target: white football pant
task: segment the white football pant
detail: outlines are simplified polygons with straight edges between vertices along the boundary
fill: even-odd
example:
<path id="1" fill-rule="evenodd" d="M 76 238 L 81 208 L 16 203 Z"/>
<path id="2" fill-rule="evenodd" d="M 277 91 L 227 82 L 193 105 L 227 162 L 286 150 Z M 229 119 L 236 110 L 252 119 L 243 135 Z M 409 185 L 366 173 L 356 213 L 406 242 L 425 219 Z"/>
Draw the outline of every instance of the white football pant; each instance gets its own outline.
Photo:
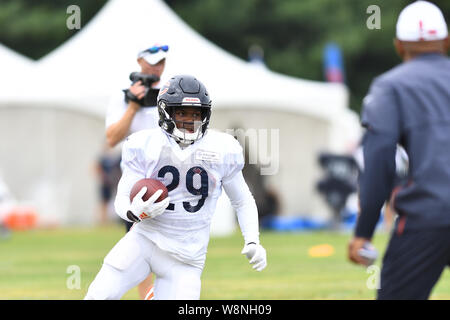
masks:
<path id="1" fill-rule="evenodd" d="M 147 238 L 131 229 L 112 249 L 105 258 L 101 269 L 94 280 L 89 287 L 85 300 L 103 300 L 107 299 L 116 300 L 121 298 L 127 291 L 136 286 L 146 278 L 151 272 L 155 274 L 156 278 L 154 284 L 154 300 L 197 300 L 200 298 L 201 278 L 202 269 L 182 262 L 174 258 L 167 253 L 163 251 Z"/>

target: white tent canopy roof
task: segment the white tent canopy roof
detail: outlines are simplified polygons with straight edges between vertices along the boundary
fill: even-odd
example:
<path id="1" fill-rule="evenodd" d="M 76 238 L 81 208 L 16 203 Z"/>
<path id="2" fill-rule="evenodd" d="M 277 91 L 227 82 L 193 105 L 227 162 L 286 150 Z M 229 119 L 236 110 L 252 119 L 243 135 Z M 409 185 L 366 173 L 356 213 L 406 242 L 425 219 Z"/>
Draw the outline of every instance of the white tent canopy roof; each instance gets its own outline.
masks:
<path id="1" fill-rule="evenodd" d="M 0 86 L 2 89 L 0 95 L 2 96 L 11 95 L 11 88 L 15 87 L 19 87 L 21 81 L 26 81 L 27 77 L 31 75 L 31 68 L 33 65 L 33 60 L 30 59 L 19 54 L 5 46 L 0 43 Z"/>
<path id="2" fill-rule="evenodd" d="M 0 45 L 0 58 L 1 56 L 0 64 L 2 72 L 11 73 L 18 69 L 26 68 L 31 66 L 34 61 L 16 52 L 1 44 Z"/>

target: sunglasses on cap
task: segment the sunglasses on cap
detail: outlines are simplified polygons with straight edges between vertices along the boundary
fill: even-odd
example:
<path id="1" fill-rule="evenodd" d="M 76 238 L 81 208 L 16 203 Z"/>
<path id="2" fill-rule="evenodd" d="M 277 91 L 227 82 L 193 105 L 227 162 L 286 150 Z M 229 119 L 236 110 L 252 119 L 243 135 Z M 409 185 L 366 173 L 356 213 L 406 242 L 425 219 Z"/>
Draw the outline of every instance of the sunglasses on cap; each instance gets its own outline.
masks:
<path id="1" fill-rule="evenodd" d="M 168 45 L 164 45 L 162 46 L 154 46 L 147 49 L 142 52 L 143 53 L 148 52 L 154 54 L 152 53 L 156 53 L 161 50 L 165 52 L 167 52 L 169 50 L 169 46 Z"/>

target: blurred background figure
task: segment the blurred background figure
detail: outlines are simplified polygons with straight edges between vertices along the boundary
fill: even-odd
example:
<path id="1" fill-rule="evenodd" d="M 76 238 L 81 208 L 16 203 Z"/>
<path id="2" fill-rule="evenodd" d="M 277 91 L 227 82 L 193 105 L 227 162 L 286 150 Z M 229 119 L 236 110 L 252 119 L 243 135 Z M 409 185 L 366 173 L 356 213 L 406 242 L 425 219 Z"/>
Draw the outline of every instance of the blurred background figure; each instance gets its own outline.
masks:
<path id="1" fill-rule="evenodd" d="M 245 150 L 245 164 L 242 171 L 244 177 L 255 200 L 258 210 L 259 224 L 262 229 L 270 228 L 272 220 L 280 213 L 281 204 L 280 199 L 276 191 L 269 187 L 266 180 L 266 176 L 261 174 L 261 167 L 257 164 L 250 164 L 248 160 L 249 156 L 248 146 Z"/>
<path id="2" fill-rule="evenodd" d="M 345 214 L 344 209 L 351 194 L 356 192 L 357 188 L 358 167 L 357 163 L 352 155 L 347 155 L 335 154 L 327 152 L 322 152 L 319 156 L 318 160 L 320 165 L 324 170 L 325 174 L 323 178 L 321 178 L 317 184 L 317 189 L 323 196 L 333 212 L 333 215 L 330 226 L 336 230 L 340 228 Z"/>
<path id="3" fill-rule="evenodd" d="M 421 300 L 428 299 L 432 290 L 446 267 L 450 265 L 450 204 L 449 199 L 450 159 L 450 108 L 450 60 L 447 55 L 449 47 L 448 27 L 441 9 L 429 1 L 416 1 L 404 8 L 398 16 L 394 46 L 403 63 L 375 78 L 363 103 L 361 122 L 366 129 L 362 142 L 364 163 L 364 169 L 359 179 L 360 212 L 353 236 L 348 246 L 348 258 L 356 264 L 367 265 L 367 261 L 361 253 L 370 247 L 382 206 L 391 197 L 392 206 L 399 215 L 384 255 L 377 298 L 381 300 Z M 406 183 L 396 190 L 396 154 L 398 144 L 402 145 L 407 153 L 410 165 Z"/>
<path id="4" fill-rule="evenodd" d="M 262 174 L 262 168 L 260 163 L 255 163 L 255 159 L 257 159 L 257 154 L 250 154 L 257 152 L 257 148 L 251 144 L 253 144 L 257 142 L 246 135 L 246 129 L 244 129 L 242 125 L 234 124 L 231 130 L 243 149 L 244 155 L 244 167 L 242 171 L 243 175 L 252 194 L 255 200 L 258 210 L 259 225 L 261 229 L 271 229 L 273 225 L 273 221 L 280 213 L 282 203 L 277 191 L 273 189 L 270 185 L 266 175 Z"/>
<path id="5" fill-rule="evenodd" d="M 113 213 L 115 218 L 117 217 L 114 213 L 114 209 L 113 204 L 117 189 L 117 185 L 120 179 L 121 175 L 120 163 L 121 159 L 120 149 L 116 148 L 110 148 L 106 143 L 102 154 L 100 155 L 96 164 L 96 171 L 99 181 L 99 193 L 100 199 L 99 220 L 100 224 L 106 224 L 109 220 L 109 218 Z"/>
<path id="6" fill-rule="evenodd" d="M 405 150 L 401 145 L 397 145 L 395 156 L 395 171 L 394 186 L 390 198 L 387 200 L 382 209 L 382 215 L 379 222 L 382 223 L 385 232 L 391 232 L 397 215 L 393 206 L 396 193 L 407 184 L 408 180 L 409 166 L 409 161 L 408 156 Z M 359 172 L 363 172 L 364 168 L 363 149 L 361 145 L 356 148 L 353 154 L 353 156 L 357 164 L 358 164 Z M 356 219 L 352 219 L 352 227 L 353 229 Z M 358 209 L 354 211 L 356 214 L 359 210 Z M 356 198 L 357 196 L 356 192 L 355 194 Z"/>
<path id="7" fill-rule="evenodd" d="M 140 73 L 134 73 L 130 74 L 131 86 L 127 89 L 118 92 L 112 97 L 107 110 L 106 121 L 106 135 L 109 146 L 114 147 L 126 137 L 130 134 L 140 130 L 154 128 L 158 126 L 159 115 L 156 106 L 156 100 L 159 90 L 160 79 L 164 71 L 169 46 L 165 44 L 154 44 L 154 45 L 139 52 L 137 58 L 137 62 L 140 68 Z"/>
<path id="8" fill-rule="evenodd" d="M 409 164 L 409 159 L 407 154 L 405 150 L 401 145 L 397 145 L 395 160 L 396 167 L 395 174 L 394 187 L 392 191 L 390 199 L 386 203 L 384 207 L 384 214 L 383 218 L 385 231 L 390 232 L 394 224 L 395 220 L 398 216 L 395 211 L 394 204 L 394 200 L 396 195 L 401 189 L 405 187 L 408 182 Z"/>

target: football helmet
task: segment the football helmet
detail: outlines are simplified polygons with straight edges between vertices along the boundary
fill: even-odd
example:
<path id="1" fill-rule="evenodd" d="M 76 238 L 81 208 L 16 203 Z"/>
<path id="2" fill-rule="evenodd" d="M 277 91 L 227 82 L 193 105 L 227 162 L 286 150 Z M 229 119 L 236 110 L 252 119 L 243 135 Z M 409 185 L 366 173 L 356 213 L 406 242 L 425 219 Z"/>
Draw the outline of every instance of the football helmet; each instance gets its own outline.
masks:
<path id="1" fill-rule="evenodd" d="M 205 86 L 193 76 L 187 75 L 179 75 L 173 77 L 160 89 L 157 100 L 159 116 L 159 126 L 178 142 L 185 144 L 191 144 L 203 137 L 208 127 L 211 114 L 211 100 Z M 201 121 L 175 121 L 175 110 L 180 107 L 190 107 L 199 108 L 201 112 Z M 193 133 L 185 129 L 187 127 L 193 128 Z"/>

